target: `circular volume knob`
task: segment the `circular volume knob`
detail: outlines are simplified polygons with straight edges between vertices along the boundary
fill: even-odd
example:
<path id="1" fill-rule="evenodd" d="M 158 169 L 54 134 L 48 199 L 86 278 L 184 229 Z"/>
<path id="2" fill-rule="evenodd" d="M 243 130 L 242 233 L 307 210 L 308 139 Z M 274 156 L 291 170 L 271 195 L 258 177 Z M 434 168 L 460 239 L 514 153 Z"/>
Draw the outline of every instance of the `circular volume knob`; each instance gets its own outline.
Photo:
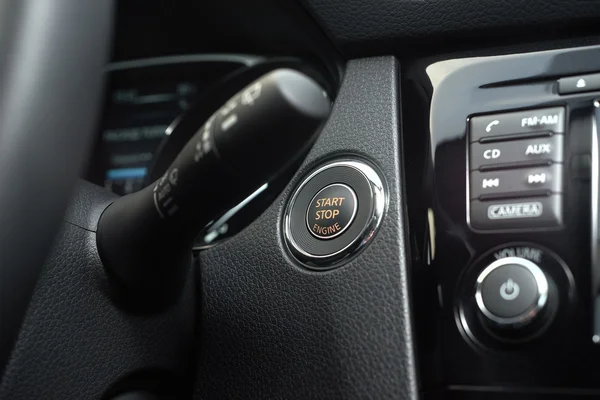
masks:
<path id="1" fill-rule="evenodd" d="M 476 282 L 476 292 L 475 297 L 477 305 L 482 314 L 494 325 L 499 328 L 512 328 L 523 327 L 538 319 L 547 307 L 549 292 L 549 283 L 543 271 L 534 262 L 518 257 L 506 257 L 493 262 L 481 272 Z"/>

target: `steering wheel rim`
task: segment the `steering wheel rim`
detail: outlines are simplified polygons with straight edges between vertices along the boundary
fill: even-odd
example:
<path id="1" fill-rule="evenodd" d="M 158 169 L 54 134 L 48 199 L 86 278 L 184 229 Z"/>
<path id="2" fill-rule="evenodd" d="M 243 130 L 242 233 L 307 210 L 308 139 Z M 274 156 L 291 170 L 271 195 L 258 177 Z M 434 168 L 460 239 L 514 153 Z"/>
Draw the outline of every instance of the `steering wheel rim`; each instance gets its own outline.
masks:
<path id="1" fill-rule="evenodd" d="M 0 3 L 0 126 L 0 189 L 0 226 L 0 377 L 9 357 L 46 255 L 58 229 L 75 183 L 81 171 L 94 129 L 103 87 L 103 72 L 110 44 L 114 2 L 108 0 L 90 2 L 62 0 L 45 1 L 29 0 L 5 0 Z"/>

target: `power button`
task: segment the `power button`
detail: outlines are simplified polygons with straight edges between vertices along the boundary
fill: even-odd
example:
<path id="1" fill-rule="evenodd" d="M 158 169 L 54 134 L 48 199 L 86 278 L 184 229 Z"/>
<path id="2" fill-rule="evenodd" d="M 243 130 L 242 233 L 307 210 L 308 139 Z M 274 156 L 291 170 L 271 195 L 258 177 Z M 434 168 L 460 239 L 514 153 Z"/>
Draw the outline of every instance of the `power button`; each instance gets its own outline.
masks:
<path id="1" fill-rule="evenodd" d="M 378 227 L 382 220 L 387 201 L 384 183 L 377 169 L 369 163 L 355 159 L 342 159 L 324 164 L 307 174 L 293 194 L 286 208 L 283 221 L 283 232 L 288 248 L 294 257 L 306 267 L 316 270 L 326 270 L 339 266 L 358 254 L 367 245 L 371 242 Z"/>
<path id="2" fill-rule="evenodd" d="M 507 326 L 527 324 L 533 320 L 545 306 L 548 298 L 548 282 L 542 270 L 534 263 L 526 259 L 518 257 L 506 257 L 498 260 L 489 265 L 479 276 L 477 280 L 476 302 L 481 312 L 490 320 L 499 325 Z"/>
<path id="3" fill-rule="evenodd" d="M 506 282 L 503 283 L 500 287 L 500 295 L 503 300 L 510 301 L 514 300 L 518 298 L 520 294 L 520 285 L 513 280 L 512 278 L 508 278 Z"/>
<path id="4" fill-rule="evenodd" d="M 313 235 L 320 239 L 331 239 L 340 235 L 347 230 L 355 218 L 358 205 L 357 197 L 353 190 L 347 185 L 337 183 L 328 186 L 318 192 L 312 200 L 307 211 L 307 224 L 308 228 Z"/>

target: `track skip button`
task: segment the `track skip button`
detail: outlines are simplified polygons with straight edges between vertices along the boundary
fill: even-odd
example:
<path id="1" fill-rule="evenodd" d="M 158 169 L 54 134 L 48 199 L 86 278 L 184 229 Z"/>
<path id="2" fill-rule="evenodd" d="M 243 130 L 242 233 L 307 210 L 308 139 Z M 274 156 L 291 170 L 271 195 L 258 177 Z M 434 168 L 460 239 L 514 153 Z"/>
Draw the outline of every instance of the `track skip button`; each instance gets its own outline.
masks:
<path id="1" fill-rule="evenodd" d="M 545 191 L 553 193 L 561 193 L 563 190 L 563 168 L 562 164 L 553 164 L 552 166 L 509 170 L 503 170 L 487 172 L 472 171 L 470 177 L 470 195 L 471 199 L 478 199 L 482 196 L 489 195 L 497 195 L 506 194 L 512 197 L 516 194 L 523 192 L 538 191 Z"/>

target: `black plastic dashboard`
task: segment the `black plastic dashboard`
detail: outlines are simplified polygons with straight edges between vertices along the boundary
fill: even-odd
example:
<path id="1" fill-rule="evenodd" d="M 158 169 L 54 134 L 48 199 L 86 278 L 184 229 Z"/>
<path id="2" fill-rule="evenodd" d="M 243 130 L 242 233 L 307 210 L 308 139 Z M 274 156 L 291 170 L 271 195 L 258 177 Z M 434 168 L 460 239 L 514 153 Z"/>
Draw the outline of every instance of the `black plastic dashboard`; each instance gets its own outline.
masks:
<path id="1" fill-rule="evenodd" d="M 599 1 L 595 0 L 512 0 L 508 1 L 482 0 L 467 0 L 455 1 L 433 0 L 418 1 L 406 0 L 301 0 L 306 7 L 332 36 L 345 53 L 353 57 L 369 55 L 386 54 L 411 55 L 452 50 L 483 48 L 492 45 L 511 45 L 525 40 L 530 42 L 572 37 L 577 34 L 596 32 L 596 20 L 600 15 Z"/>

